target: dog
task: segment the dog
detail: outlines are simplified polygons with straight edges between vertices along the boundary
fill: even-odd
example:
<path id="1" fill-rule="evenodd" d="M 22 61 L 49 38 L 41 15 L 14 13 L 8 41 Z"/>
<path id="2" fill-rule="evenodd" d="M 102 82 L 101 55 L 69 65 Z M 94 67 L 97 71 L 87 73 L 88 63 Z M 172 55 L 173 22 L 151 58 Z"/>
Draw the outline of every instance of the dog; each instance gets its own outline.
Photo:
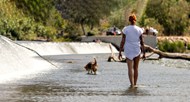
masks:
<path id="1" fill-rule="evenodd" d="M 94 62 L 90 62 L 85 66 L 84 67 L 86 70 L 86 72 L 87 70 L 89 75 L 90 73 L 93 74 L 93 72 L 95 76 L 96 74 L 96 73 L 98 66 L 96 59 L 97 58 L 94 58 Z"/>

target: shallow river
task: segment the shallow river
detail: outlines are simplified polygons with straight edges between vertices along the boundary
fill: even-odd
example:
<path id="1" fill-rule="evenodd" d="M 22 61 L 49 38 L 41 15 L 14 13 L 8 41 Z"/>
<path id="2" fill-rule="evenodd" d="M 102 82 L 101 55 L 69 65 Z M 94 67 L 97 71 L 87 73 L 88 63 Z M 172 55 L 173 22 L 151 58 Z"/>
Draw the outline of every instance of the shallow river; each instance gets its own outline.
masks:
<path id="1" fill-rule="evenodd" d="M 119 62 L 107 62 L 108 54 L 80 54 L 76 55 L 65 55 L 43 56 L 48 59 L 55 64 L 59 68 L 53 68 L 47 71 L 32 75 L 28 75 L 23 78 L 19 80 L 11 81 L 4 84 L 0 84 L 0 101 L 3 102 L 187 102 L 190 98 L 190 71 L 188 67 L 182 68 L 176 68 L 172 66 L 165 66 L 162 64 L 156 62 L 144 61 L 146 62 L 141 61 L 140 64 L 139 71 L 138 88 L 130 88 L 128 79 L 127 70 L 127 64 Z M 94 56 L 97 59 L 99 67 L 97 75 L 89 75 L 83 67 L 88 63 L 86 62 L 93 61 Z M 175 60 L 169 60 L 171 62 Z M 164 60 L 161 61 L 165 62 Z"/>

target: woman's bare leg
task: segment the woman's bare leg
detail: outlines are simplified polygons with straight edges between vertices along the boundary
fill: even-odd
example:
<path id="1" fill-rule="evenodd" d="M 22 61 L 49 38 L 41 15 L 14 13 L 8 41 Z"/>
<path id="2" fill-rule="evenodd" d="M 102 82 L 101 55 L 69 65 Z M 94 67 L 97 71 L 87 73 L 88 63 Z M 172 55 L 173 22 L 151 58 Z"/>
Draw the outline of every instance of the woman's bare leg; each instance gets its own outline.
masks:
<path id="1" fill-rule="evenodd" d="M 133 65 L 133 60 L 131 60 L 127 59 L 128 71 L 129 82 L 130 81 L 132 88 L 134 85 L 133 72 L 132 63 Z"/>
<path id="2" fill-rule="evenodd" d="M 140 55 L 134 58 L 134 63 L 133 67 L 134 71 L 134 85 L 136 85 L 138 78 L 138 69 L 140 57 Z"/>

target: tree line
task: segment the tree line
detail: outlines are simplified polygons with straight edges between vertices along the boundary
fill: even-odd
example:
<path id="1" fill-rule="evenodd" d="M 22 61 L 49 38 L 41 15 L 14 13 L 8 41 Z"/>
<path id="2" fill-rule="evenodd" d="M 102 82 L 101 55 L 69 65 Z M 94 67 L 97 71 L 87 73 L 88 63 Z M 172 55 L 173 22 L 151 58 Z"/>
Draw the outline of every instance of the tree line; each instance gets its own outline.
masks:
<path id="1" fill-rule="evenodd" d="M 180 35 L 189 34 L 190 30 L 190 1 L 188 0 L 108 0 L 110 1 L 104 0 L 45 0 L 4 0 L 0 2 L 1 7 L 0 10 L 1 19 L 0 17 L 0 34 L 4 35 L 9 36 L 13 39 L 22 40 L 34 40 L 38 38 L 43 38 L 58 41 L 62 41 L 79 40 L 81 35 L 87 35 L 88 31 L 94 34 L 99 34 L 107 29 L 112 26 L 116 26 L 121 28 L 128 24 L 127 19 L 131 12 L 137 13 L 138 20 L 137 24 L 143 27 L 151 26 L 159 30 L 159 33 L 166 35 Z"/>
<path id="2" fill-rule="evenodd" d="M 190 21 L 190 5 L 189 0 L 150 0 L 148 4 L 147 3 L 147 8 L 144 15 L 144 21 L 141 21 L 145 23 L 143 24 L 146 25 L 145 20 L 147 20 L 151 18 L 156 22 L 163 27 L 162 33 L 166 35 L 184 35 L 185 33 L 189 33 Z"/>

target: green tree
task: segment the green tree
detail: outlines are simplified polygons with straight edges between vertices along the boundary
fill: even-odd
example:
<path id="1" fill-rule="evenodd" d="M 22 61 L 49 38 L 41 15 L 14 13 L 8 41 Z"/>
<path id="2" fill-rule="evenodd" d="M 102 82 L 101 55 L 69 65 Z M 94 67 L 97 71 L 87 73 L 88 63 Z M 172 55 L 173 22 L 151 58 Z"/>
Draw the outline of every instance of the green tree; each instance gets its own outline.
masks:
<path id="1" fill-rule="evenodd" d="M 53 0 L 15 0 L 15 2 L 18 8 L 23 9 L 23 11 L 24 13 L 29 15 L 30 16 L 34 16 L 32 17 L 36 20 L 34 21 L 40 22 L 44 22 L 42 23 L 46 24 L 46 22 L 50 16 L 51 12 L 51 11 L 54 6 L 53 4 L 54 4 Z"/>
<path id="2" fill-rule="evenodd" d="M 68 19 L 73 22 L 76 23 L 80 24 L 82 28 L 84 36 L 86 34 L 84 29 L 84 25 L 89 25 L 92 30 L 94 26 L 95 25 L 99 24 L 99 20 L 105 16 L 110 14 L 110 11 L 114 9 L 114 7 L 117 7 L 117 0 L 108 0 L 110 1 L 104 0 L 57 0 L 56 5 L 57 9 L 62 13 L 63 18 Z"/>
<path id="3" fill-rule="evenodd" d="M 184 32 L 189 25 L 188 13 L 190 9 L 189 7 L 190 7 L 187 1 L 185 0 L 150 0 L 147 7 L 146 14 L 149 17 L 155 18 L 164 28 L 164 33 L 167 35 L 183 35 Z"/>
<path id="4" fill-rule="evenodd" d="M 55 38 L 56 34 L 62 31 L 64 31 L 63 30 L 67 24 L 65 20 L 63 19 L 61 15 L 55 7 L 55 3 L 54 0 L 11 0 L 16 4 L 17 8 L 19 8 L 24 14 L 32 19 L 34 19 L 34 21 L 45 26 L 45 29 L 43 29 L 43 32 L 37 33 L 38 37 L 43 37 L 53 39 Z M 41 30 L 41 27 L 37 27 L 35 31 Z"/>

